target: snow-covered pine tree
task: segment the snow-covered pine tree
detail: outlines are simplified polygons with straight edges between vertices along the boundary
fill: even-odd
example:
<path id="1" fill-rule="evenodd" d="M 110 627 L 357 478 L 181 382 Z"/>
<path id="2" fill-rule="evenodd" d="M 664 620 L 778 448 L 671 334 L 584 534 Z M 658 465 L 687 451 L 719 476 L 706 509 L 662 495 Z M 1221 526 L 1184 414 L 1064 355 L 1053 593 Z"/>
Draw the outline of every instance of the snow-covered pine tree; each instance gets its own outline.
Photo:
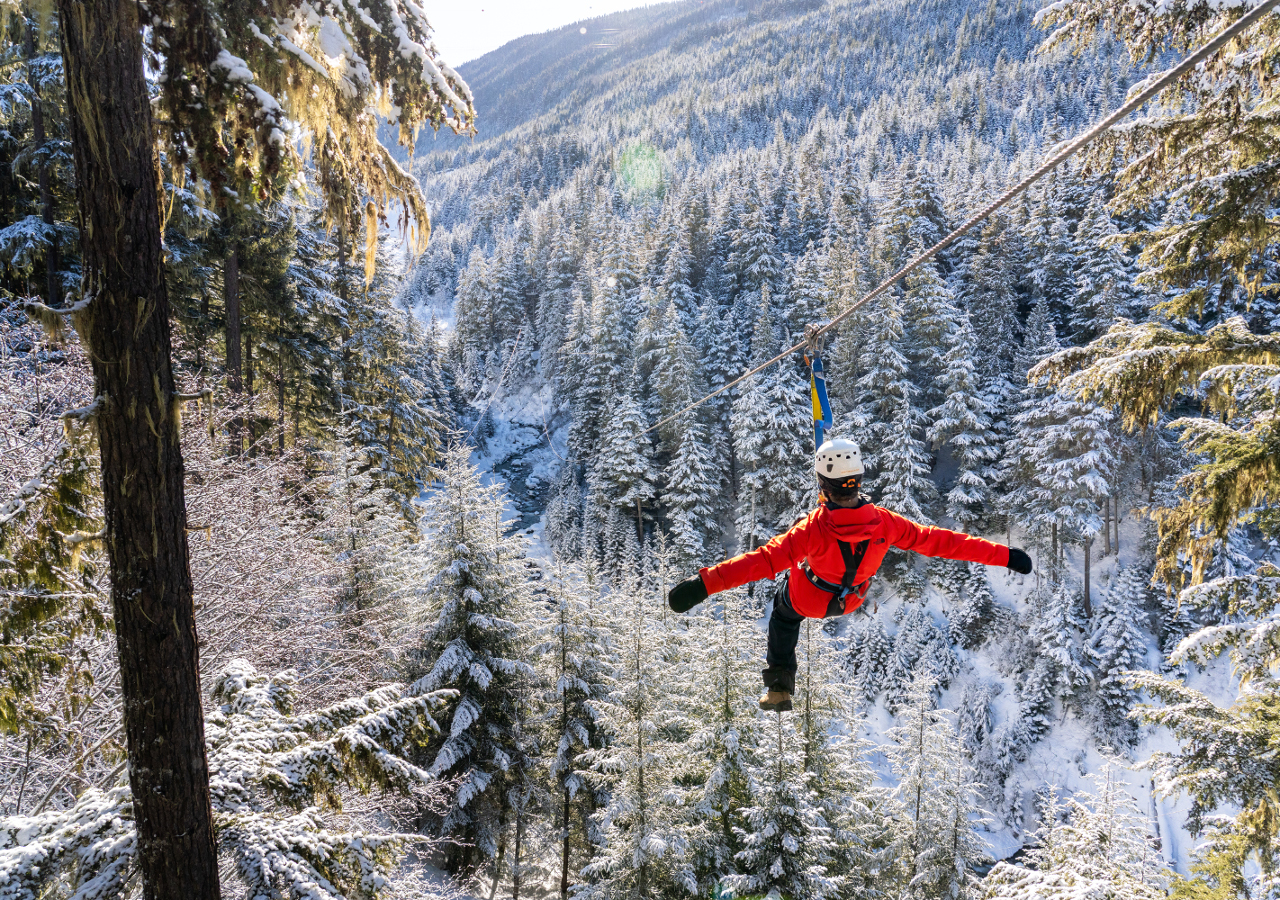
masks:
<path id="1" fill-rule="evenodd" d="M 597 723 L 600 705 L 610 692 L 615 657 L 597 588 L 577 570 L 560 566 L 549 578 L 545 587 L 552 612 L 534 629 L 532 650 L 544 683 L 550 687 L 544 707 L 548 751 L 548 774 L 553 783 L 552 827 L 558 838 L 560 896 L 564 900 L 591 848 L 589 818 L 608 798 L 582 778 L 583 754 L 603 748 L 604 735 Z"/>
<path id="2" fill-rule="evenodd" d="M 863 693 L 849 681 L 848 670 L 841 662 L 837 641 L 827 628 L 812 620 L 805 622 L 798 647 L 799 666 L 796 679 L 799 695 L 794 725 L 803 750 L 802 766 L 815 777 L 812 784 L 825 821 L 831 829 L 833 853 L 830 871 L 842 874 L 844 892 L 872 889 L 877 872 L 889 863 L 889 832 L 878 808 L 885 800 L 868 760 L 874 746 L 860 736 L 862 725 L 857 711 Z"/>
<path id="3" fill-rule="evenodd" d="M 1081 792 L 1062 804 L 1053 787 L 1042 813 L 1044 821 L 1027 856 L 1027 866 L 1004 862 L 997 863 L 983 883 L 982 900 L 1074 900 L 1081 897 L 1096 897 L 1102 900 L 1160 900 L 1166 896 L 1169 874 L 1148 830 L 1148 820 L 1119 778 L 1120 766 L 1109 760 L 1095 779 L 1099 789 L 1096 795 Z"/>
<path id="4" fill-rule="evenodd" d="M 739 482 L 738 535 L 743 551 L 759 545 L 789 527 L 811 504 L 813 497 L 810 449 L 812 415 L 807 383 L 792 367 L 776 366 L 747 381 L 733 406 L 731 422 L 737 460 L 742 472 Z M 765 307 L 761 312 L 752 344 L 754 365 L 769 359 L 780 345 L 773 312 Z"/>
<path id="5" fill-rule="evenodd" d="M 964 575 L 961 583 L 960 600 L 954 612 L 948 616 L 951 623 L 953 636 L 959 637 L 961 645 L 971 650 L 980 646 L 988 636 L 995 617 L 996 606 L 985 566 L 977 563 L 962 564 Z"/>
<path id="6" fill-rule="evenodd" d="M 856 645 L 851 645 L 848 667 L 865 703 L 874 702 L 877 696 L 889 686 L 887 678 L 893 651 L 893 644 L 883 625 L 879 612 L 871 614 L 861 627 Z"/>
<path id="7" fill-rule="evenodd" d="M 865 483 L 867 492 L 881 504 L 906 517 L 918 521 L 929 521 L 925 509 L 935 497 L 936 491 L 928 476 L 930 470 L 929 457 L 924 445 L 924 416 L 916 405 L 918 390 L 911 381 L 908 360 L 903 351 L 904 329 L 900 303 L 893 291 L 881 296 L 871 316 L 871 326 L 861 355 L 865 368 L 855 387 L 859 402 L 853 417 L 855 429 L 870 476 Z"/>
<path id="8" fill-rule="evenodd" d="M 693 657 L 685 662 L 691 684 L 696 684 L 683 705 L 691 725 L 687 745 L 694 779 L 685 804 L 691 808 L 694 870 L 701 890 L 712 890 L 723 876 L 736 870 L 735 855 L 743 848 L 735 829 L 748 798 L 747 789 L 759 722 L 752 688 L 758 679 L 759 661 L 754 650 L 759 639 L 744 591 L 739 589 L 717 595 L 719 609 L 708 602 L 690 620 L 687 646 Z"/>
<path id="9" fill-rule="evenodd" d="M 1078 269 L 1075 239 L 1070 230 L 1070 224 L 1065 216 L 1056 180 L 1045 184 L 1042 198 L 1028 218 L 1024 235 L 1029 261 L 1027 280 L 1033 303 L 1043 301 L 1056 317 L 1069 315 L 1074 297 L 1075 281 Z M 1033 327 L 1028 323 L 1029 333 Z"/>
<path id="10" fill-rule="evenodd" d="M 737 289 L 742 293 L 760 292 L 763 286 L 771 285 L 780 273 L 782 261 L 777 249 L 777 242 L 769 223 L 765 206 L 752 184 L 738 227 L 732 232 L 730 253 L 727 262 L 728 270 L 736 276 Z"/>
<path id="11" fill-rule="evenodd" d="M 824 321 L 827 315 L 828 297 L 825 268 L 826 262 L 825 255 L 810 242 L 794 265 L 785 299 L 785 312 L 788 325 L 788 344 L 794 343 L 803 337 L 806 326 Z"/>
<path id="12" fill-rule="evenodd" d="M 397 569 L 397 559 L 411 544 L 412 536 L 404 517 L 402 497 L 382 482 L 380 469 L 364 450 L 359 448 L 351 428 L 340 429 L 334 449 L 327 454 L 329 473 L 324 480 L 327 511 L 320 534 L 341 566 L 343 575 L 339 596 L 345 608 L 361 612 L 359 619 L 367 624 L 382 616 L 375 614 L 400 586 L 392 581 Z"/>
<path id="13" fill-rule="evenodd" d="M 958 312 L 952 292 L 933 262 L 916 269 L 906 280 L 902 309 L 905 330 L 904 344 L 914 382 L 920 390 L 919 403 L 928 409 L 944 401 L 944 375 L 951 364 L 944 358 L 953 342 L 952 334 L 958 318 Z M 917 240 L 911 244 L 908 253 L 913 256 L 926 248 Z"/>
<path id="14" fill-rule="evenodd" d="M 1123 747 L 1128 745 L 1136 736 L 1129 713 L 1138 697 L 1127 682 L 1126 672 L 1147 668 L 1147 639 L 1141 627 L 1149 588 L 1150 572 L 1137 564 L 1120 569 L 1104 597 L 1090 637 L 1084 648 L 1083 661 L 1093 684 L 1090 699 L 1096 710 L 1099 728 L 1107 739 Z"/>
<path id="15" fill-rule="evenodd" d="M 342 792 L 418 788 L 434 801 L 440 799 L 441 781 L 410 761 L 416 747 L 439 730 L 433 716 L 449 700 L 449 692 L 424 692 L 392 684 L 308 714 L 294 713 L 296 673 L 263 676 L 244 660 L 235 660 L 216 678 L 206 728 L 212 805 L 218 848 L 232 863 L 223 873 L 249 895 L 303 900 L 371 900 L 398 895 L 395 870 L 405 848 L 424 842 L 420 835 L 350 829 L 341 814 Z M 126 895 L 137 868 L 136 814 L 127 784 L 104 789 L 90 788 L 71 807 L 5 820 L 0 828 L 0 896 L 8 900 L 51 898 L 102 900 Z"/>
<path id="16" fill-rule="evenodd" d="M 602 509 L 615 510 L 628 516 L 640 527 L 643 507 L 651 504 L 657 495 L 659 475 L 651 460 L 652 445 L 645 431 L 647 424 L 632 391 L 623 389 L 612 400 L 597 449 L 591 477 L 592 501 Z"/>
<path id="17" fill-rule="evenodd" d="M 1094 195 L 1076 233 L 1079 252 L 1075 273 L 1076 289 L 1069 323 L 1076 344 L 1085 344 L 1106 331 L 1118 317 L 1131 318 L 1135 293 L 1127 263 L 1114 240 L 1118 231 L 1100 195 Z"/>
<path id="18" fill-rule="evenodd" d="M 976 251 L 970 263 L 970 281 L 964 293 L 957 298 L 959 305 L 967 312 L 977 338 L 977 354 L 975 360 L 988 391 L 989 401 L 999 411 L 1012 390 L 1010 384 L 1012 363 L 1021 332 L 1017 309 L 1014 235 L 1011 223 L 1004 216 L 998 215 L 988 220 L 981 230 Z"/>
<path id="19" fill-rule="evenodd" d="M 523 757 L 518 726 L 523 680 L 535 674 L 526 660 L 531 609 L 522 540 L 503 536 L 502 511 L 505 506 L 500 488 L 484 486 L 469 461 L 467 448 L 455 446 L 446 451 L 441 466 L 435 469 L 421 525 L 424 533 L 416 588 L 405 598 L 407 619 L 416 638 L 404 657 L 405 670 L 419 692 L 450 690 L 458 692 L 445 714 L 450 724 L 443 738 L 426 749 L 427 768 L 435 777 L 460 779 L 456 795 L 443 809 L 423 811 L 429 828 L 438 836 L 455 839 L 445 857 L 450 873 L 470 874 L 498 853 L 501 836 L 508 820 L 508 789 L 522 778 L 518 761 Z"/>
<path id="20" fill-rule="evenodd" d="M 837 849 L 835 838 L 814 785 L 815 774 L 804 768 L 803 742 L 795 727 L 796 717 L 757 712 L 759 721 L 754 731 L 756 741 L 752 751 L 754 762 L 748 778 L 748 799 L 734 832 L 744 848 L 737 854 L 736 872 L 723 880 L 736 895 L 751 896 L 825 898 L 839 896 L 847 875 L 833 870 Z"/>
<path id="21" fill-rule="evenodd" d="M 937 709 L 934 694 L 938 681 L 930 674 L 922 674 L 911 681 L 900 708 L 900 722 L 888 732 L 894 743 L 888 747 L 889 762 L 898 781 L 892 792 L 894 841 L 897 851 L 900 895 L 913 898 L 963 898 L 972 896 L 973 866 L 985 856 L 985 846 L 974 832 L 977 788 L 963 754 L 963 747 L 946 713 Z"/>
<path id="22" fill-rule="evenodd" d="M 945 448 L 956 465 L 956 475 L 946 496 L 946 514 L 966 531 L 980 524 L 992 509 L 992 492 L 996 474 L 993 466 L 1000 453 L 992 427 L 993 410 L 985 396 L 973 361 L 976 350 L 976 341 L 966 314 L 959 314 L 959 322 L 946 336 L 945 370 L 937 376 L 943 399 L 940 405 L 929 411 L 930 424 L 927 436 L 939 453 Z"/>
<path id="23" fill-rule="evenodd" d="M 1038 402 L 1029 405 L 1015 417 L 1016 434 L 1006 454 L 1017 464 L 1010 481 L 1015 485 L 1004 501 L 1017 520 L 1040 535 L 1053 534 L 1060 546 L 1067 541 L 1081 541 L 1084 573 L 1084 606 L 1086 617 L 1091 615 L 1090 564 L 1094 539 L 1102 529 L 1101 503 L 1113 495 L 1117 458 L 1117 441 L 1112 424 L 1115 417 L 1109 409 L 1056 391 L 1043 395 Z"/>
<path id="24" fill-rule="evenodd" d="M 1051 570 L 1042 584 L 1037 587 L 1030 598 L 1033 616 L 1029 631 L 1039 654 L 1048 662 L 1055 681 L 1065 695 L 1072 694 L 1088 682 L 1082 659 L 1082 637 L 1086 624 L 1081 615 L 1081 596 L 1075 586 L 1060 572 Z"/>
<path id="25" fill-rule="evenodd" d="M 683 793 L 673 784 L 686 765 L 688 749 L 672 737 L 673 713 L 678 706 L 671 695 L 684 689 L 672 669 L 674 631 L 668 618 L 665 598 L 657 591 L 645 590 L 635 577 L 626 572 L 605 599 L 605 614 L 612 624 L 617 656 L 612 692 L 600 703 L 598 722 L 607 737 L 604 747 L 584 754 L 589 784 L 608 795 L 608 803 L 592 817 L 599 835 L 595 855 L 580 871 L 584 883 L 574 897 L 595 900 L 641 900 L 670 892 L 694 892 L 699 889 L 690 854 L 686 814 L 675 802 Z"/>
<path id="26" fill-rule="evenodd" d="M 957 672 L 957 662 L 949 637 L 936 624 L 928 610 L 920 603 L 905 603 L 897 610 L 898 628 L 892 642 L 892 650 L 887 664 L 885 688 L 889 691 L 887 707 L 896 712 L 907 699 L 914 683 L 921 678 L 931 678 L 935 687 L 945 688 Z"/>

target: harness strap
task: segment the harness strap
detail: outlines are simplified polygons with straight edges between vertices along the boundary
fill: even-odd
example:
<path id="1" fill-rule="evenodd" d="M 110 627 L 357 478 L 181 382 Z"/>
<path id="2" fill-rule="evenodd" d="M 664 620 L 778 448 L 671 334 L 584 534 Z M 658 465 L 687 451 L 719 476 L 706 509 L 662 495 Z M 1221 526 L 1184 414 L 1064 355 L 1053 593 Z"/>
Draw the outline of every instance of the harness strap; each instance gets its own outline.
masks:
<path id="1" fill-rule="evenodd" d="M 859 542 L 855 547 L 844 541 L 837 541 L 845 564 L 845 571 L 840 584 L 836 584 L 820 577 L 812 569 L 807 560 L 801 562 L 800 567 L 810 582 L 820 590 L 833 594 L 823 618 L 839 616 L 844 614 L 847 598 L 851 593 L 863 598 L 869 586 L 870 578 L 856 587 L 853 582 L 870 543 L 870 539 Z"/>

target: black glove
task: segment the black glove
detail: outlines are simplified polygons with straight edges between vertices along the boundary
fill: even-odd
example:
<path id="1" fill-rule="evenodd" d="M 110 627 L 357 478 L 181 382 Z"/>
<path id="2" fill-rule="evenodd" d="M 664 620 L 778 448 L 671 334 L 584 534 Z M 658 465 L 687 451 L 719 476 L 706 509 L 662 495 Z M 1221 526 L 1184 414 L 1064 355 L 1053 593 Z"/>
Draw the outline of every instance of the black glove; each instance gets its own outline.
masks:
<path id="1" fill-rule="evenodd" d="M 668 601 L 670 608 L 675 612 L 684 613 L 706 599 L 709 595 L 699 574 L 678 584 L 669 592 Z"/>
<path id="2" fill-rule="evenodd" d="M 1032 573 L 1032 562 L 1030 557 L 1024 550 L 1010 547 L 1009 552 L 1009 557 L 1008 568 L 1017 573 L 1025 575 Z"/>

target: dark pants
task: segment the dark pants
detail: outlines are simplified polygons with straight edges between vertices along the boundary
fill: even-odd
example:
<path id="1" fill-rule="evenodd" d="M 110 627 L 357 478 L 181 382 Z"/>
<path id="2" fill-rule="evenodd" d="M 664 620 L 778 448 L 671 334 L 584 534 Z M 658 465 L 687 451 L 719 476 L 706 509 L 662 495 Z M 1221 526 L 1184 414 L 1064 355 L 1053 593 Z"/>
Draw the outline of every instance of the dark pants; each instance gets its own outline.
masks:
<path id="1" fill-rule="evenodd" d="M 789 596 L 789 579 L 786 575 L 776 583 L 773 608 L 768 625 L 767 652 L 767 667 L 761 672 L 766 689 L 795 693 L 795 675 L 797 668 L 796 650 L 801 625 L 805 618 L 793 609 Z"/>

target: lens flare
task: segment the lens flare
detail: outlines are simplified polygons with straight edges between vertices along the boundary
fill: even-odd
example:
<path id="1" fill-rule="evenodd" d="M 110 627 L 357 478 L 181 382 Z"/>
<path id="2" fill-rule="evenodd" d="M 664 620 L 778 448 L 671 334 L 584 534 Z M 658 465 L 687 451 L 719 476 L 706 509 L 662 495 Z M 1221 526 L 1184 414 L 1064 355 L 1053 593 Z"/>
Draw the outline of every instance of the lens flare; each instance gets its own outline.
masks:
<path id="1" fill-rule="evenodd" d="M 623 188 L 624 195 L 631 203 L 648 203 L 660 199 L 664 189 L 664 170 L 662 158 L 655 148 L 647 144 L 637 143 L 627 148 L 617 157 L 616 174 Z"/>

